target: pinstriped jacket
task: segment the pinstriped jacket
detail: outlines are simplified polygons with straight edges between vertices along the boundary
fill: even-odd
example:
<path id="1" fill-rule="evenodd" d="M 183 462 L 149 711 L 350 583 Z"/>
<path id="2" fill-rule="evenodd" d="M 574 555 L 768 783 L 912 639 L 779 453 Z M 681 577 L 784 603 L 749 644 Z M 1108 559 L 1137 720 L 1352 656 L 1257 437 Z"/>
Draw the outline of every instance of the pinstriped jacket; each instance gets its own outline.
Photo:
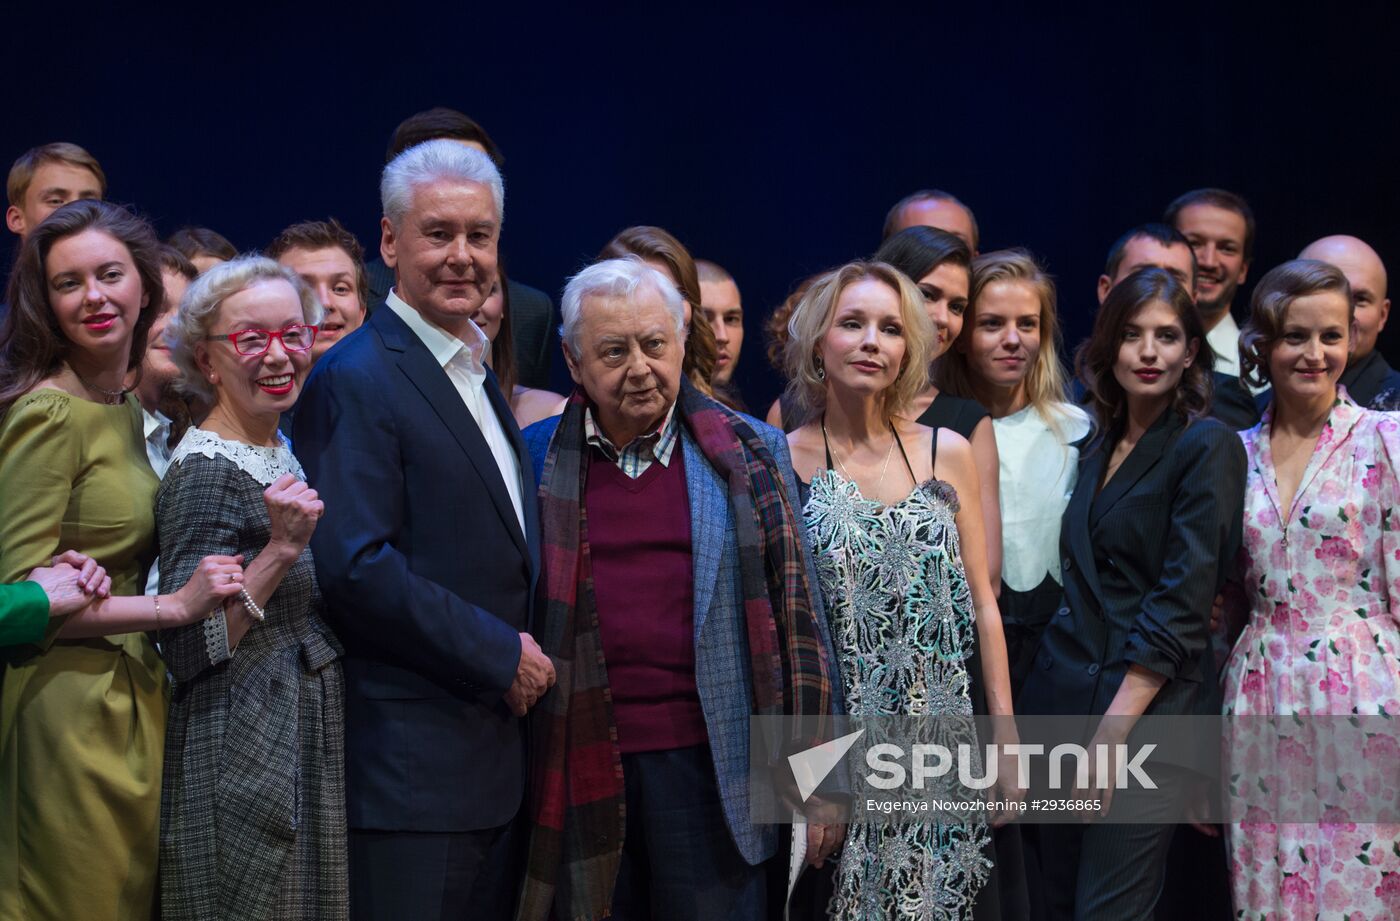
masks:
<path id="1" fill-rule="evenodd" d="M 726 484 L 709 464 L 685 424 L 679 426 L 691 520 L 696 680 L 726 821 L 737 848 L 751 865 L 772 857 L 778 844 L 777 825 L 755 825 L 750 819 L 749 752 L 750 716 L 752 712 L 751 665 L 748 653 L 735 525 Z M 801 507 L 786 440 L 781 432 L 748 416 L 739 415 L 766 443 L 783 474 L 784 485 L 801 527 Z M 554 417 L 531 426 L 523 433 L 538 475 L 542 475 L 546 453 L 560 418 Z M 809 557 L 806 562 L 814 609 L 829 662 L 836 664 L 815 571 Z M 832 674 L 833 693 L 839 697 L 841 684 L 839 675 Z M 809 545 L 803 536 L 804 557 Z"/>

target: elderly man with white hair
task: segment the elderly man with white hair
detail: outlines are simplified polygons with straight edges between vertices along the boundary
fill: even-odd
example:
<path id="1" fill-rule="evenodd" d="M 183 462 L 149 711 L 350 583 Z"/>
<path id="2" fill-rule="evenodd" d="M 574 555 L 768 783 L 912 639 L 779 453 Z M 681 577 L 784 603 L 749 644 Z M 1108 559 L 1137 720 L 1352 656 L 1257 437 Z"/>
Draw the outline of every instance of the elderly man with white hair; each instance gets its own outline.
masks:
<path id="1" fill-rule="evenodd" d="M 514 892 L 515 881 L 491 864 L 523 800 L 525 765 L 521 717 L 554 681 L 554 669 L 529 634 L 539 555 L 535 482 L 518 427 L 485 361 L 490 345 L 472 319 L 494 286 L 504 201 L 502 178 L 487 155 L 452 141 L 431 141 L 401 152 L 382 172 L 381 254 L 396 276 L 385 306 L 316 364 L 295 417 L 294 442 L 309 479 L 327 507 L 312 544 L 330 622 L 345 645 L 346 773 L 352 918 L 396 921 L 495 916 L 472 889 L 479 876 L 492 893 Z"/>
<path id="2" fill-rule="evenodd" d="M 561 664 L 559 685 L 545 697 L 532 722 L 531 848 L 519 918 L 567 918 L 757 919 L 765 914 L 765 861 L 777 851 L 777 827 L 754 824 L 750 815 L 749 736 L 751 715 L 827 715 L 835 707 L 830 645 L 806 543 L 788 450 L 782 432 L 720 406 L 684 380 L 684 302 L 667 277 L 634 256 L 597 263 L 572 278 L 562 299 L 564 356 L 577 386 L 562 415 L 531 426 L 525 433 L 541 482 L 544 600 L 536 632 L 545 651 Z M 830 854 L 842 832 L 838 826 L 811 826 L 809 856 L 816 863 Z"/>

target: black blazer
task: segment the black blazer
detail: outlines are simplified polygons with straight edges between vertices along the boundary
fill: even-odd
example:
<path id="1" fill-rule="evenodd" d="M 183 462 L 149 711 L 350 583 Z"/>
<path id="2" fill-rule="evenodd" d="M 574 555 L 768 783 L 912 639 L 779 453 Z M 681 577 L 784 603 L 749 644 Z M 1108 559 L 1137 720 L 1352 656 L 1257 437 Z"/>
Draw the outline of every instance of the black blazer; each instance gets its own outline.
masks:
<path id="1" fill-rule="evenodd" d="M 519 384 L 527 387 L 545 389 L 550 388 L 552 362 L 559 351 L 553 304 L 548 293 L 508 278 L 507 285 L 510 302 L 510 319 Z M 365 265 L 368 289 L 367 302 L 371 316 L 381 307 L 394 283 L 394 272 L 379 257 Z"/>
<path id="2" fill-rule="evenodd" d="M 1209 611 L 1231 568 L 1241 542 L 1246 460 L 1241 438 L 1217 420 L 1203 419 L 1186 426 L 1184 418 L 1170 409 L 1154 423 L 1101 492 L 1095 493 L 1112 448 L 1100 434 L 1082 454 L 1077 484 L 1063 518 L 1061 542 L 1064 597 L 1060 608 L 1047 626 L 1034 665 L 1020 696 L 1018 710 L 1027 714 L 1098 715 L 1105 713 L 1132 663 L 1168 677 L 1147 712 L 1159 715 L 1218 714 L 1221 702 L 1208 636 Z"/>
<path id="3" fill-rule="evenodd" d="M 1259 423 L 1262 411 L 1257 404 L 1253 394 L 1241 383 L 1238 377 L 1219 372 L 1212 372 L 1213 396 L 1210 416 L 1224 423 L 1231 429 L 1238 432 L 1252 428 Z"/>
<path id="4" fill-rule="evenodd" d="M 1258 424 L 1267 401 L 1260 403 L 1250 391 L 1242 385 L 1238 378 L 1222 372 L 1212 372 L 1212 401 L 1208 411 L 1209 416 L 1222 422 L 1235 431 L 1243 431 Z M 1070 389 L 1072 399 L 1081 406 L 1088 407 L 1092 400 L 1083 382 L 1076 377 L 1071 380 Z"/>
<path id="5" fill-rule="evenodd" d="M 522 531 L 494 457 L 468 409 L 432 353 L 391 309 L 382 309 L 317 363 L 296 409 L 293 444 L 326 509 L 311 542 L 330 623 L 345 645 L 348 822 L 352 828 L 455 833 L 498 826 L 512 820 L 521 802 L 525 770 L 521 726 L 502 701 L 520 661 L 520 631 L 528 631 L 539 565 L 538 517 L 531 459 L 493 377 L 487 376 L 488 397 L 511 440 L 520 466 L 526 532 Z"/>
<path id="6" fill-rule="evenodd" d="M 1339 381 L 1347 390 L 1353 401 L 1364 407 L 1377 410 L 1392 411 L 1400 407 L 1400 373 L 1391 368 L 1379 350 L 1374 350 L 1360 361 L 1348 366 Z"/>

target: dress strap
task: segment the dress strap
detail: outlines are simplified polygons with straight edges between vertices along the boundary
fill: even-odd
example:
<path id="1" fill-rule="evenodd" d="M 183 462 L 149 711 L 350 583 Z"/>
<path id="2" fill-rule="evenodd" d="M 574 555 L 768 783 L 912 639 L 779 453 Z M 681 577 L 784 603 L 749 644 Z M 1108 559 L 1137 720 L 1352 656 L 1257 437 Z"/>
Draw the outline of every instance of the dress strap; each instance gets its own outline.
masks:
<path id="1" fill-rule="evenodd" d="M 890 424 L 891 431 L 911 478 L 911 481 L 917 486 L 919 481 L 913 470 L 907 454 L 892 420 Z"/>
<path id="2" fill-rule="evenodd" d="M 931 469 L 933 477 L 936 479 L 936 462 L 938 446 L 938 439 L 940 428 L 935 428 L 933 432 L 931 456 Z"/>
<path id="3" fill-rule="evenodd" d="M 832 455 L 830 449 L 825 426 L 825 412 L 821 418 L 821 429 L 823 438 L 825 453 L 826 469 L 834 469 L 834 464 Z"/>

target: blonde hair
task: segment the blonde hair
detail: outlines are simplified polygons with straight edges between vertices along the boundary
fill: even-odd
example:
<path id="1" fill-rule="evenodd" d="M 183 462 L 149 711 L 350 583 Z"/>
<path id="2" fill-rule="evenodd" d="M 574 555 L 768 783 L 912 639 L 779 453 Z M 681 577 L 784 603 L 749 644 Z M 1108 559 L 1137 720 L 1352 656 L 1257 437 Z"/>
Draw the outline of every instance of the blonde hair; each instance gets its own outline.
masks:
<path id="1" fill-rule="evenodd" d="M 821 340 L 830 328 L 841 294 L 853 283 L 868 279 L 884 283 L 898 294 L 900 318 L 904 329 L 905 353 L 901 369 L 896 379 L 884 393 L 882 410 L 886 418 L 898 415 L 910 405 L 928 385 L 928 368 L 937 336 L 925 310 L 923 297 L 912 281 L 886 263 L 858 260 L 828 272 L 815 279 L 797 304 L 788 323 L 788 335 L 784 355 L 788 378 L 787 393 L 806 417 L 824 408 L 826 399 L 825 375 L 819 373 L 815 354 Z"/>
<path id="2" fill-rule="evenodd" d="M 1059 354 L 1062 343 L 1062 336 L 1056 308 L 1056 291 L 1054 282 L 1027 249 L 1015 248 L 986 253 L 973 259 L 969 304 L 960 338 L 966 345 L 975 329 L 978 300 L 990 284 L 1001 282 L 1015 282 L 1029 286 L 1040 304 L 1040 347 L 1035 363 L 1026 374 L 1025 386 L 1029 402 L 1058 436 L 1063 413 L 1059 406 L 1067 401 L 1066 378 Z M 938 361 L 935 382 L 940 390 L 954 396 L 975 399 L 972 370 L 966 351 L 950 347 Z"/>
<path id="3" fill-rule="evenodd" d="M 295 272 L 262 255 L 248 254 L 211 267 L 191 284 L 167 325 L 165 333 L 171 359 L 181 373 L 176 386 L 183 394 L 212 404 L 217 402 L 218 395 L 213 386 L 202 376 L 196 357 L 196 346 L 206 339 L 219 317 L 222 304 L 230 297 L 261 282 L 282 280 L 290 284 L 298 297 L 305 323 L 314 326 L 321 322 L 324 311 L 315 293 Z"/>
<path id="4" fill-rule="evenodd" d="M 97 160 L 81 146 L 67 142 L 54 142 L 30 149 L 15 160 L 7 177 L 7 193 L 9 204 L 22 207 L 24 198 L 39 168 L 50 163 L 61 163 L 90 171 L 98 182 L 101 197 L 106 197 L 107 183 L 105 174 Z"/>

